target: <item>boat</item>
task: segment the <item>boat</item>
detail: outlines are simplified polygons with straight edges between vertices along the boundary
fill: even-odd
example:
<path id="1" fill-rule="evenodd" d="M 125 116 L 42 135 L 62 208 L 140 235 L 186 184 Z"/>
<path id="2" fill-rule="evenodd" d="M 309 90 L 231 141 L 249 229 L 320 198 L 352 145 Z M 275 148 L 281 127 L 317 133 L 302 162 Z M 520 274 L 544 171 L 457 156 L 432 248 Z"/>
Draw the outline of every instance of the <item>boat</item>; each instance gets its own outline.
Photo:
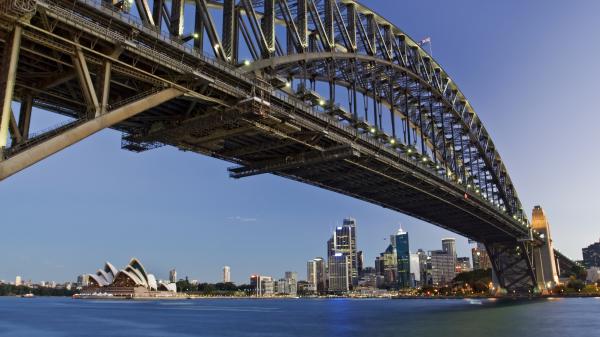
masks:
<path id="1" fill-rule="evenodd" d="M 22 294 L 21 297 L 24 298 L 31 298 L 35 296 L 33 293 L 28 293 L 26 294 Z"/>

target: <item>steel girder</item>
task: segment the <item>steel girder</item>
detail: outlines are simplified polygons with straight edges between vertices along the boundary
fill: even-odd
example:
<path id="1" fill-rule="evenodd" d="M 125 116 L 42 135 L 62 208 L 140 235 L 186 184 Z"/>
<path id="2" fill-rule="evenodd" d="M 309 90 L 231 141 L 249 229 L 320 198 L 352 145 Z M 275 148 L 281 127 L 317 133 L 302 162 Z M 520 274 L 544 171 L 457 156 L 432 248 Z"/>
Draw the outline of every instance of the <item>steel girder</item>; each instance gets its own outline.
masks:
<path id="1" fill-rule="evenodd" d="M 462 93 L 440 66 L 413 40 L 388 21 L 357 2 L 332 0 L 258 0 L 222 1 L 194 0 L 194 18 L 184 15 L 183 1 L 152 1 L 152 14 L 146 0 L 133 1 L 142 22 L 133 21 L 119 8 L 107 8 L 89 0 L 42 0 L 30 23 L 25 22 L 14 98 L 23 103 L 18 123 L 10 115 L 12 144 L 6 153 L 10 157 L 80 125 L 92 110 L 95 118 L 128 105 L 136 93 L 166 87 L 177 88 L 186 94 L 111 126 L 127 133 L 125 139 L 134 150 L 168 144 L 237 163 L 255 173 L 269 172 L 345 194 L 417 217 L 467 236 L 506 242 L 526 235 L 528 228 L 510 216 L 525 220 L 517 195 L 503 164 L 487 132 Z M 26 133 L 32 105 L 78 119 L 38 138 Z M 360 153 L 359 159 L 353 156 L 323 161 L 327 149 L 350 145 Z M 316 91 L 317 101 L 304 102 L 289 84 L 299 82 L 306 91 Z M 260 113 L 247 115 L 236 105 L 248 100 L 261 103 Z M 511 261 L 498 252 L 498 270 L 512 270 L 523 262 Z M 525 289 L 523 279 L 507 277 L 506 287 Z M 287 164 L 280 158 L 295 158 L 303 153 L 321 160 L 298 160 Z M 338 93 L 340 86 L 348 89 L 346 112 Z M 0 31 L 7 31 L 4 16 L 0 14 Z M 239 58 L 249 55 L 254 61 L 239 63 Z M 160 35 L 163 22 L 171 36 Z M 210 41 L 208 51 L 203 42 L 205 33 Z M 361 107 L 358 101 L 359 94 L 366 97 Z M 221 20 L 211 17 L 221 9 Z M 207 52 L 219 61 L 207 57 L 200 52 Z M 215 22 L 222 22 L 221 32 Z M 0 39 L 4 51 L 6 40 Z M 262 82 L 270 82 L 277 90 Z"/>

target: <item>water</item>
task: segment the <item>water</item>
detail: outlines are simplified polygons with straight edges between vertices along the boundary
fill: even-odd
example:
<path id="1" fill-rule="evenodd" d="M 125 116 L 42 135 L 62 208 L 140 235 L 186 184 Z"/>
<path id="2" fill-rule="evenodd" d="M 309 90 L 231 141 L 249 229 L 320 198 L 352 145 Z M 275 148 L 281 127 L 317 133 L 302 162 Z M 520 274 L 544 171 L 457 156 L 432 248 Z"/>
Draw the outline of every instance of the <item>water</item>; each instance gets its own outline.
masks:
<path id="1" fill-rule="evenodd" d="M 21 336 L 151 336 L 211 336 L 259 337 L 280 336 L 290 337 L 339 336 L 381 337 L 396 336 L 410 337 L 421 336 L 482 336 L 486 337 L 505 336 L 549 337 L 598 336 L 600 329 L 600 298 L 511 301 L 469 300 L 401 300 L 301 299 L 296 300 L 208 299 L 201 300 L 148 302 L 75 300 L 68 298 L 31 298 L 0 297 L 0 336 L 16 337 Z"/>

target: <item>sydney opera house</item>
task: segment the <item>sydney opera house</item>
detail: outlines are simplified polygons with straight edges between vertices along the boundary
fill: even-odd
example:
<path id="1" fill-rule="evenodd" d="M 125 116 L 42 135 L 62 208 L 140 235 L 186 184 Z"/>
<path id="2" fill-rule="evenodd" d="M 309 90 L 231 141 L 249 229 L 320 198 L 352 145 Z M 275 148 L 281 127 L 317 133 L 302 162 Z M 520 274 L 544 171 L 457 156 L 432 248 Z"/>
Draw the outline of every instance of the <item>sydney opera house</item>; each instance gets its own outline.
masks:
<path id="1" fill-rule="evenodd" d="M 176 296 L 176 284 L 172 283 L 158 282 L 153 274 L 149 274 L 138 259 L 132 258 L 127 266 L 121 270 L 117 270 L 110 262 L 106 262 L 104 268 L 100 269 L 94 274 L 88 274 L 89 283 L 87 287 L 82 291 L 81 296 L 101 297 L 102 296 L 133 298 L 156 297 L 172 297 Z"/>

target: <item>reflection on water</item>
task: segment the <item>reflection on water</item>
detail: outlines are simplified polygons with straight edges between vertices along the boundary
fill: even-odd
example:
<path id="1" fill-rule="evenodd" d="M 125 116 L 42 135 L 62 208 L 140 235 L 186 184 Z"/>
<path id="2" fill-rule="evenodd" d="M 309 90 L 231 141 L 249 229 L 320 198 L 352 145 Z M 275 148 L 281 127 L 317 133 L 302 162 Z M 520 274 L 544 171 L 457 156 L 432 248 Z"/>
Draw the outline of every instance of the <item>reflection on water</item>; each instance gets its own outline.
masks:
<path id="1" fill-rule="evenodd" d="M 0 299 L 0 336 L 177 336 L 227 336 L 244 337 L 285 336 L 289 337 L 322 336 L 365 336 L 369 337 L 414 336 L 483 336 L 487 337 L 506 336 L 538 336 L 542 337 L 585 336 L 596 336 L 600 330 L 600 298 L 577 299 L 491 300 L 468 299 L 464 300 L 371 300 L 333 299 L 282 300 L 210 299 L 179 301 L 91 301 L 62 298 L 38 298 L 28 299 L 5 297 Z"/>

